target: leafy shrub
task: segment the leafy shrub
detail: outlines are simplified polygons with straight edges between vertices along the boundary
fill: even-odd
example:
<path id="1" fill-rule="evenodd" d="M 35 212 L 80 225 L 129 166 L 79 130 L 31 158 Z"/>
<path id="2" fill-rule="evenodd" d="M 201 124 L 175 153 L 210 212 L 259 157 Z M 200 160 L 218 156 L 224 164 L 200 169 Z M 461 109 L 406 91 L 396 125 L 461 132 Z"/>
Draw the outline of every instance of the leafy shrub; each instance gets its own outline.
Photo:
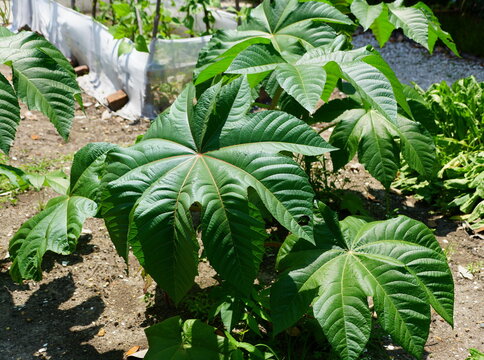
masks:
<path id="1" fill-rule="evenodd" d="M 314 194 L 307 175 L 300 167 L 294 156 L 317 157 L 331 151 L 340 167 L 357 152 L 369 171 L 388 187 L 398 167 L 399 151 L 413 168 L 425 175 L 433 162 L 431 138 L 415 119 L 404 89 L 390 68 L 373 48 L 352 49 L 347 35 L 355 26 L 348 17 L 326 2 L 299 2 L 295 0 L 265 0 L 237 30 L 217 33 L 200 56 L 196 83 L 188 85 L 169 110 L 160 115 L 137 143 L 124 149 L 108 143 L 90 144 L 75 154 L 67 194 L 51 200 L 45 209 L 24 224 L 10 241 L 11 275 L 16 280 L 41 278 L 41 262 L 45 251 L 72 253 L 86 217 L 102 216 L 118 253 L 127 260 L 130 248 L 149 275 L 178 303 L 194 283 L 199 253 L 198 231 L 208 260 L 221 277 L 223 286 L 235 290 L 222 295 L 216 311 L 229 330 L 242 320 L 257 334 L 259 318 L 270 323 L 264 296 L 252 292 L 264 253 L 264 244 L 269 235 L 265 220 L 290 233 L 279 250 L 278 263 L 281 274 L 271 290 L 271 313 L 275 333 L 283 331 L 311 309 L 334 350 L 344 359 L 356 359 L 367 344 L 373 320 L 366 298 L 371 296 L 382 328 L 413 355 L 420 356 L 428 334 L 431 306 L 452 324 L 453 284 L 445 258 L 432 234 L 422 223 L 403 217 L 377 223 L 354 217 L 340 221 L 323 204 L 314 222 Z M 255 346 L 239 341 L 226 331 L 224 337 L 215 334 L 213 328 L 198 321 L 172 318 L 147 330 L 150 346 L 149 357 L 173 355 L 240 359 L 247 353 L 250 358 L 261 359 L 272 357 Z M 338 150 L 324 141 L 308 124 L 324 120 L 337 123 L 332 140 Z M 263 89 L 272 97 L 266 111 L 254 111 L 255 99 Z M 337 86 L 349 95 L 349 99 L 329 102 L 330 94 Z M 419 28 L 432 38 L 434 29 L 426 23 Z"/>
<path id="2" fill-rule="evenodd" d="M 13 142 L 20 119 L 20 110 L 18 99 L 22 101 L 32 110 L 38 110 L 45 114 L 54 125 L 61 136 L 67 140 L 74 115 L 74 107 L 75 101 L 82 105 L 80 92 L 73 69 L 65 57 L 50 43 L 42 37 L 32 32 L 22 32 L 14 34 L 4 28 L 0 28 L 0 63 L 7 65 L 12 68 L 12 84 L 0 73 L 0 150 L 7 154 Z"/>
<path id="3" fill-rule="evenodd" d="M 330 121 L 338 123 L 329 142 L 340 149 L 332 154 L 334 169 L 340 168 L 350 161 L 358 151 L 360 160 L 369 172 L 388 189 L 399 168 L 400 151 L 411 168 L 428 178 L 433 167 L 435 151 L 430 136 L 414 118 L 405 98 L 402 86 L 389 66 L 373 48 L 350 49 L 346 38 L 337 31 L 342 26 L 351 26 L 351 20 L 326 3 L 299 3 L 295 0 L 285 0 L 272 7 L 268 0 L 252 12 L 252 17 L 236 31 L 226 31 L 215 35 L 201 56 L 198 65 L 195 84 L 201 84 L 222 73 L 229 78 L 246 74 L 252 85 L 261 84 L 273 98 L 272 107 L 279 106 L 282 110 L 291 112 L 309 122 Z M 352 96 L 354 101 L 342 101 L 336 110 L 331 102 L 317 111 L 320 99 L 328 101 L 332 92 L 340 84 L 340 90 Z M 324 21 L 330 24 L 322 26 L 318 21 Z M 421 24 L 428 24 L 423 16 Z M 403 111 L 397 117 L 398 107 Z"/>
<path id="4" fill-rule="evenodd" d="M 484 355 L 483 353 L 476 349 L 470 348 L 472 349 L 469 349 L 470 356 L 465 359 L 467 360 L 482 360 L 484 359 Z"/>
<path id="5" fill-rule="evenodd" d="M 155 33 L 154 28 L 156 21 L 158 8 L 153 5 L 152 2 L 146 0 L 140 1 L 131 0 L 127 2 L 118 0 L 110 2 L 102 1 L 100 3 L 101 12 L 96 18 L 96 20 L 107 26 L 115 39 L 130 39 L 132 42 L 123 41 L 119 48 L 118 54 L 129 53 L 134 48 L 138 51 L 145 52 L 149 52 L 148 45 L 152 37 L 167 39 L 175 39 L 181 37 L 180 25 L 186 29 L 184 32 L 191 37 L 212 34 L 214 31 L 213 27 L 215 19 L 210 8 L 212 4 L 212 0 L 186 0 L 184 5 L 177 9 L 171 9 L 163 2 L 159 2 L 159 15 Z M 196 14 L 201 12 L 203 13 L 202 19 L 205 25 L 205 31 L 195 31 L 195 18 Z"/>
<path id="6" fill-rule="evenodd" d="M 276 333 L 292 325 L 305 313 L 310 305 L 314 316 L 318 321 L 332 346 L 343 359 L 357 359 L 365 347 L 371 333 L 372 317 L 366 297 L 372 297 L 378 321 L 385 331 L 391 334 L 393 340 L 400 344 L 415 357 L 420 358 L 429 332 L 430 322 L 430 304 L 448 323 L 453 324 L 453 294 L 452 275 L 445 256 L 433 234 L 423 223 L 402 216 L 382 222 L 369 222 L 359 217 L 349 217 L 338 223 L 336 214 L 321 204 L 320 215 L 315 224 L 315 245 L 292 235 L 286 240 L 279 253 L 278 266 L 282 274 L 272 288 L 271 297 L 272 316 Z"/>
<path id="7" fill-rule="evenodd" d="M 429 132 L 434 135 L 437 151 L 437 163 L 434 169 L 436 176 L 424 180 L 405 166 L 393 186 L 406 192 L 416 194 L 417 198 L 435 204 L 442 209 L 453 212 L 458 209 L 460 213 L 468 215 L 463 217 L 473 224 L 474 228 L 481 227 L 484 214 L 484 155 L 482 151 L 484 138 L 484 83 L 477 82 L 473 76 L 457 81 L 450 87 L 444 82 L 430 86 L 426 92 L 417 88 L 418 92 L 407 89 L 414 112 L 422 119 Z"/>

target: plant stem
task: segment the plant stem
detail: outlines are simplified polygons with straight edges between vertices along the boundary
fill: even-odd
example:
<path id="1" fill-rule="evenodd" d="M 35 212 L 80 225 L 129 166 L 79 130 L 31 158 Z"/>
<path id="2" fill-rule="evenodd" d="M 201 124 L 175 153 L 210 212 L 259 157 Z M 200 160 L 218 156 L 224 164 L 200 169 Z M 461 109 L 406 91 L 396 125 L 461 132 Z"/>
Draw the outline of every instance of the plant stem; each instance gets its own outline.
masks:
<path id="1" fill-rule="evenodd" d="M 270 105 L 258 102 L 254 102 L 253 105 L 256 106 L 260 107 L 261 108 L 269 109 L 270 107 Z"/>
<path id="2" fill-rule="evenodd" d="M 210 14 L 209 11 L 211 11 L 207 8 L 205 3 L 202 3 L 203 10 L 204 14 L 203 20 L 205 24 L 206 28 L 207 35 L 209 33 L 210 33 L 211 28 L 210 23 L 210 17 L 209 19 Z"/>
<path id="3" fill-rule="evenodd" d="M 340 121 L 335 121 L 328 123 L 325 127 L 321 128 L 318 132 L 318 134 L 320 134 L 325 131 L 337 125 Z"/>
<path id="4" fill-rule="evenodd" d="M 270 110 L 274 110 L 276 108 L 283 91 L 282 87 L 279 86 L 277 90 L 276 91 L 269 108 Z"/>
<path id="5" fill-rule="evenodd" d="M 137 7 L 135 7 L 135 12 L 137 20 L 138 27 L 139 33 L 140 35 L 144 35 L 143 29 L 143 25 L 142 20 L 140 14 L 139 8 Z M 136 0 L 136 4 L 139 4 L 139 0 Z"/>
<path id="6" fill-rule="evenodd" d="M 95 19 L 97 14 L 97 2 L 98 2 L 97 0 L 93 0 L 92 3 L 92 18 Z"/>
<path id="7" fill-rule="evenodd" d="M 154 22 L 153 26 L 152 39 L 155 40 L 158 34 L 158 30 L 160 18 L 161 0 L 157 0 L 156 3 L 155 15 Z"/>
<path id="8" fill-rule="evenodd" d="M 113 8 L 113 0 L 109 0 L 111 13 L 112 17 L 112 25 L 115 25 L 116 23 L 116 15 Z"/>
<path id="9" fill-rule="evenodd" d="M 322 162 L 320 157 L 320 159 L 323 169 L 323 177 L 325 189 L 325 191 L 329 191 L 328 173 L 327 169 L 326 158 L 326 157 L 323 153 L 322 158 Z"/>
<path id="10" fill-rule="evenodd" d="M 385 210 L 387 219 L 389 217 L 390 205 L 390 194 L 389 189 L 385 188 Z"/>

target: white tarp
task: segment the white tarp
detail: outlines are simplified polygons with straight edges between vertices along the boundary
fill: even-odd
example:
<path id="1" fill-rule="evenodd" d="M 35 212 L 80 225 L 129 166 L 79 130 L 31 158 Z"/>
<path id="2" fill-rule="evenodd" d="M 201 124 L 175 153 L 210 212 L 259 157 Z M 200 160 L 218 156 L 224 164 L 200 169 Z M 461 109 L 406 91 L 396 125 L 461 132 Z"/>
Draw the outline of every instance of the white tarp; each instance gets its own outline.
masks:
<path id="1" fill-rule="evenodd" d="M 134 51 L 129 54 L 117 57 L 117 48 L 122 40 L 115 40 L 105 27 L 88 16 L 79 13 L 52 0 L 13 0 L 13 31 L 27 24 L 34 31 L 38 31 L 54 44 L 68 57 L 76 59 L 78 63 L 88 65 L 90 70 L 89 74 L 79 78 L 80 87 L 104 104 L 106 96 L 122 89 L 129 95 L 129 103 L 118 112 L 120 116 L 132 119 L 142 116 L 153 117 L 159 107 L 172 100 L 183 83 L 189 81 L 200 50 L 209 40 L 210 36 L 172 40 L 158 39 L 151 44 L 151 54 Z M 220 12 L 216 16 L 219 26 L 233 29 L 236 25 L 227 13 Z"/>

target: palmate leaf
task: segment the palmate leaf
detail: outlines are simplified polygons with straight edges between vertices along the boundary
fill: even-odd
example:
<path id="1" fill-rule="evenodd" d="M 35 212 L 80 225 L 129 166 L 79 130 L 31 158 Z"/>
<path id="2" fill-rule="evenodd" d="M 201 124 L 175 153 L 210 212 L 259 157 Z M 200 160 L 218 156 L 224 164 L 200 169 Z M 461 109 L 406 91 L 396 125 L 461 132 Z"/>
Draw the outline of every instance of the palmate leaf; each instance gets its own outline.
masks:
<path id="1" fill-rule="evenodd" d="M 70 180 L 70 188 L 66 195 L 60 196 L 50 200 L 46 208 L 23 224 L 11 240 L 9 246 L 9 252 L 13 262 L 10 271 L 12 278 L 18 282 L 27 279 L 40 280 L 42 276 L 41 265 L 44 254 L 48 251 L 66 255 L 74 251 L 85 220 L 96 215 L 98 209 L 97 200 L 100 184 L 101 167 L 108 151 L 112 150 L 115 146 L 107 143 L 92 143 L 83 148 L 75 155 Z"/>
<path id="2" fill-rule="evenodd" d="M 127 257 L 128 242 L 147 272 L 178 302 L 192 285 L 196 270 L 198 245 L 196 241 L 190 211 L 193 204 L 201 205 L 201 223 L 202 239 L 209 260 L 222 277 L 245 293 L 249 291 L 258 270 L 263 251 L 263 241 L 266 235 L 259 211 L 248 200 L 248 188 L 254 189 L 264 205 L 275 218 L 290 231 L 308 240 L 312 240 L 311 215 L 312 190 L 305 175 L 292 159 L 278 153 L 284 151 L 315 155 L 332 150 L 314 131 L 300 120 L 282 112 L 268 111 L 245 115 L 253 99 L 246 77 L 242 77 L 223 87 L 219 84 L 207 90 L 193 106 L 195 88 L 190 84 L 172 106 L 170 112 L 162 115 L 154 122 L 142 141 L 129 148 L 116 150 L 108 154 L 103 201 L 103 216 L 114 243 L 122 256 Z"/>
<path id="3" fill-rule="evenodd" d="M 433 51 L 437 39 L 442 40 L 457 56 L 458 53 L 455 45 L 450 35 L 446 32 L 442 30 L 439 22 L 429 7 L 420 2 L 413 6 L 407 7 L 403 5 L 403 0 L 397 0 L 391 3 L 382 3 L 375 5 L 369 5 L 366 0 L 353 0 L 351 4 L 351 11 L 356 17 L 365 30 L 371 28 L 381 47 L 387 42 L 393 30 L 401 28 L 406 36 L 420 44 L 431 52 Z"/>
<path id="4" fill-rule="evenodd" d="M 342 78 L 351 84 L 359 94 L 363 102 L 378 110 L 382 114 L 386 116 L 388 120 L 395 122 L 397 110 L 397 103 L 406 113 L 412 114 L 406 101 L 406 97 L 403 91 L 403 87 L 390 67 L 383 59 L 379 53 L 370 47 L 365 47 L 347 51 L 337 50 L 321 47 L 310 50 L 299 59 L 295 64 L 303 66 L 314 65 L 323 66 L 326 70 L 328 77 Z M 336 83 L 333 79 L 333 87 L 324 90 L 329 94 L 334 88 Z"/>
<path id="5" fill-rule="evenodd" d="M 195 84 L 199 84 L 227 70 L 232 62 L 239 53 L 250 46 L 256 44 L 271 44 L 272 48 L 281 56 L 289 59 L 301 52 L 312 48 L 322 46 L 333 42 L 337 35 L 336 31 L 325 23 L 334 24 L 352 25 L 350 19 L 332 6 L 325 3 L 312 1 L 304 2 L 298 2 L 298 0 L 280 0 L 276 1 L 266 0 L 252 11 L 249 19 L 236 30 L 225 31 L 217 33 L 200 55 L 195 74 L 196 80 Z"/>
<path id="6" fill-rule="evenodd" d="M 84 222 L 86 218 L 95 216 L 97 208 L 96 203 L 89 199 L 83 197 L 66 195 L 50 200 L 44 210 L 24 223 L 15 235 L 10 242 L 9 253 L 13 260 L 10 273 L 14 281 L 20 282 L 24 279 L 29 279 L 40 280 L 42 276 L 41 267 L 42 258 L 46 251 L 52 251 L 62 255 L 70 254 L 74 250 Z"/>
<path id="7" fill-rule="evenodd" d="M 0 63 L 12 66 L 13 77 L 12 81 L 15 92 L 7 88 L 11 86 L 4 78 L 0 78 L 0 91 L 2 95 L 2 110 L 0 114 L 0 150 L 8 152 L 14 137 L 16 128 L 18 124 L 18 104 L 13 99 L 13 95 L 21 100 L 32 110 L 38 110 L 47 115 L 61 136 L 67 140 L 74 114 L 74 104 L 76 100 L 81 104 L 80 91 L 72 68 L 64 56 L 48 41 L 36 34 L 28 32 L 22 32 L 14 35 L 3 32 L 0 35 Z"/>
<path id="8" fill-rule="evenodd" d="M 349 51 L 339 50 L 345 43 L 337 37 L 332 43 L 308 51 L 293 63 L 289 62 L 277 55 L 270 45 L 252 45 L 238 54 L 226 71 L 227 74 L 248 74 L 273 72 L 266 84 L 266 90 L 270 93 L 275 84 L 279 86 L 291 96 L 311 114 L 315 111 L 321 97 L 327 100 L 334 89 L 339 79 L 344 79 L 355 88 L 363 102 L 378 110 L 390 120 L 395 122 L 398 103 L 407 114 L 411 114 L 402 86 L 389 66 L 375 50 L 370 48 L 361 48 Z"/>
<path id="9" fill-rule="evenodd" d="M 435 159 L 435 148 L 431 135 L 418 123 L 397 114 L 396 122 L 392 122 L 375 110 L 353 109 L 345 112 L 338 117 L 339 122 L 332 133 L 329 142 L 340 149 L 331 154 L 335 169 L 339 169 L 347 163 L 358 153 L 359 160 L 371 174 L 388 189 L 399 168 L 399 155 L 400 151 L 411 168 L 423 175 L 429 177 L 433 174 Z M 394 140 L 399 138 L 399 144 Z"/>
<path id="10" fill-rule="evenodd" d="M 368 223 L 361 218 L 350 217 L 338 223 L 327 207 L 321 204 L 322 219 L 315 225 L 315 245 L 294 236 L 288 238 L 281 249 L 278 259 L 278 264 L 282 274 L 272 288 L 271 305 L 275 333 L 279 332 L 295 323 L 312 305 L 312 312 L 320 324 L 329 342 L 342 359 L 357 359 L 369 340 L 372 319 L 366 298 L 372 296 L 379 322 L 384 330 L 390 334 L 394 340 L 417 358 L 421 357 L 429 330 L 431 305 L 449 324 L 453 323 L 453 280 L 446 258 L 431 231 L 424 224 L 403 216 L 391 220 Z"/>

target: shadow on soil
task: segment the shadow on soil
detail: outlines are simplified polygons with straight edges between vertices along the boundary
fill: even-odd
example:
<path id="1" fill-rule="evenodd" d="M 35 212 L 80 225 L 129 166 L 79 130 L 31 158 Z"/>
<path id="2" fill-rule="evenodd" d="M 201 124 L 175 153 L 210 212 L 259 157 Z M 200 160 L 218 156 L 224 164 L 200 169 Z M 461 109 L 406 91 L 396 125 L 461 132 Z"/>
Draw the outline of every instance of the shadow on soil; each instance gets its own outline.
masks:
<path id="1" fill-rule="evenodd" d="M 422 222 L 431 228 L 435 229 L 434 235 L 439 236 L 445 236 L 450 233 L 456 231 L 458 224 L 440 215 L 431 212 L 432 208 L 428 205 L 420 202 L 416 202 L 410 206 L 406 205 L 405 201 L 405 197 L 391 192 L 389 193 L 390 201 L 390 209 L 398 209 L 397 213 L 403 215 L 405 215 Z M 374 217 L 384 220 L 386 211 L 385 205 L 386 201 L 385 197 L 386 195 L 384 190 L 376 189 L 370 189 L 369 192 L 374 197 L 373 201 L 367 203 L 367 207 Z M 398 215 L 396 214 L 390 214 L 392 217 Z"/>
<path id="2" fill-rule="evenodd" d="M 27 300 L 23 306 L 15 306 L 12 299 L 11 292 L 17 290 L 28 290 L 28 285 L 14 285 L 8 274 L 3 271 L 0 275 L 0 357 L 7 359 L 45 359 L 68 360 L 80 359 L 89 360 L 115 360 L 122 359 L 123 351 L 112 351 L 100 354 L 94 347 L 85 343 L 98 334 L 100 326 L 90 325 L 100 317 L 105 307 L 104 301 L 98 296 L 94 296 L 76 306 L 62 309 L 62 304 L 75 296 L 75 287 L 72 277 L 68 275 L 54 280 L 49 283 L 41 285 Z M 47 345 L 44 340 L 48 333 L 50 341 Z"/>
<path id="3" fill-rule="evenodd" d="M 72 254 L 68 255 L 59 255 L 49 251 L 46 253 L 42 261 L 42 271 L 48 273 L 54 269 L 55 264 L 60 264 L 64 263 L 70 266 L 83 262 L 83 256 L 88 255 L 98 250 L 97 246 L 89 243 L 92 239 L 92 235 L 81 235 L 78 240 L 78 242 L 75 250 Z"/>

